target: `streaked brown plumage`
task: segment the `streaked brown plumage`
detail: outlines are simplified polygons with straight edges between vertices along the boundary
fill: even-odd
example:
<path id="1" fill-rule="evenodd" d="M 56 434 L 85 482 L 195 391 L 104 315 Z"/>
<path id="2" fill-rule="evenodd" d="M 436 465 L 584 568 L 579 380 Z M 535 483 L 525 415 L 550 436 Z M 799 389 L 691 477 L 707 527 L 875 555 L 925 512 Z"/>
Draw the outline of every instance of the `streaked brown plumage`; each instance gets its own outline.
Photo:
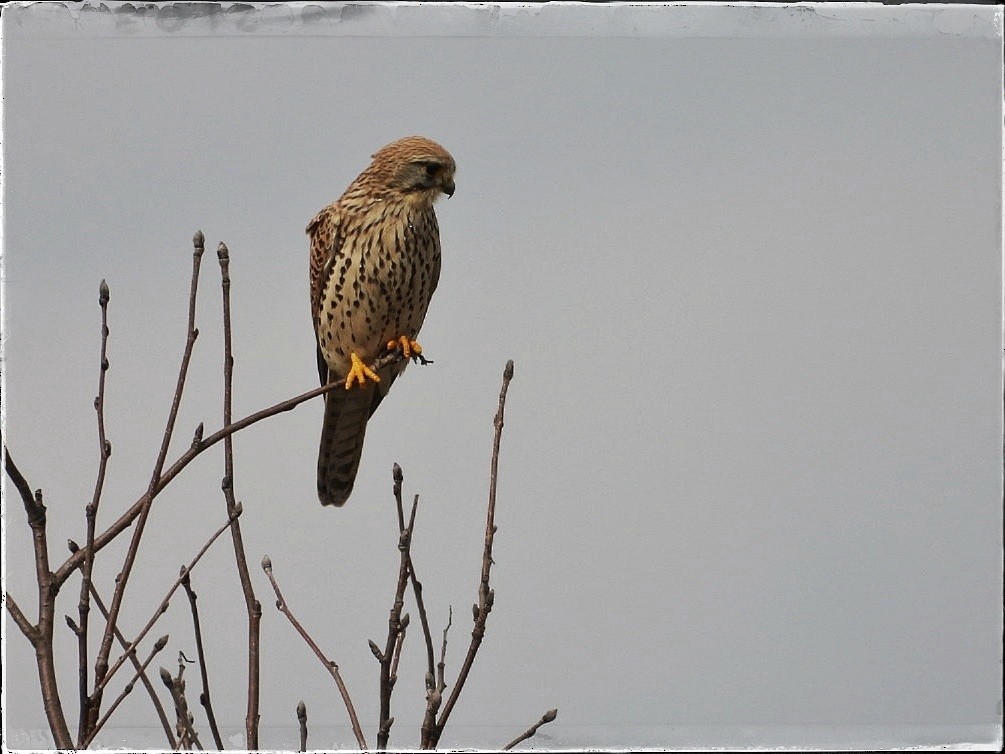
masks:
<path id="1" fill-rule="evenodd" d="M 440 193 L 453 194 L 455 162 L 446 149 L 426 138 L 412 135 L 389 144 L 374 154 L 372 164 L 354 180 L 339 199 L 322 210 L 309 222 L 311 307 L 316 337 L 319 374 L 322 384 L 339 379 L 345 386 L 327 392 L 318 461 L 318 493 L 321 504 L 341 506 L 350 496 L 359 464 L 367 422 L 408 360 L 374 374 L 368 369 L 392 340 L 407 352 L 418 347 L 415 341 L 441 270 L 439 232 L 433 204 Z"/>

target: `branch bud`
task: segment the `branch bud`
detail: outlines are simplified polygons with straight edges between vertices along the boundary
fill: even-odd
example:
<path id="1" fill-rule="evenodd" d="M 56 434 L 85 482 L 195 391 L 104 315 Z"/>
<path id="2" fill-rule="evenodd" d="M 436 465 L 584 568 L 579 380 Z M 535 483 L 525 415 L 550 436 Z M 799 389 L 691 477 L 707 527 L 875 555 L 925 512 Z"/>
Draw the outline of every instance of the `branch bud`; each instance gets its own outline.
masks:
<path id="1" fill-rule="evenodd" d="M 399 630 L 404 631 L 407 627 L 410 621 L 410 617 L 408 613 L 405 613 L 401 618 L 399 622 Z"/>
<path id="2" fill-rule="evenodd" d="M 266 573 L 271 573 L 272 569 L 272 562 L 268 555 L 262 557 L 261 566 Z"/>
<path id="3" fill-rule="evenodd" d="M 403 473 L 401 468 L 399 464 L 395 462 L 393 465 L 393 470 L 392 474 L 393 478 L 393 481 L 400 484 L 403 480 Z"/>
<path id="4" fill-rule="evenodd" d="M 368 645 L 372 653 L 377 660 L 382 663 L 384 659 L 384 655 L 376 644 L 373 640 L 368 640 Z"/>
<path id="5" fill-rule="evenodd" d="M 71 554 L 74 554 L 79 551 L 80 547 L 71 537 L 67 542 L 68 549 Z"/>
<path id="6" fill-rule="evenodd" d="M 154 651 L 157 652 L 161 651 L 167 644 L 169 639 L 169 635 L 165 634 L 158 639 L 155 643 L 154 647 Z"/>
<path id="7" fill-rule="evenodd" d="M 549 710 L 542 716 L 542 722 L 547 723 L 554 721 L 557 717 L 558 712 L 557 707 L 553 709 Z"/>
<path id="8" fill-rule="evenodd" d="M 201 230 L 197 230 L 193 237 L 193 246 L 197 248 L 203 248 L 205 240 L 203 232 Z"/>
<path id="9" fill-rule="evenodd" d="M 224 242 L 220 242 L 218 246 L 217 251 L 218 259 L 222 261 L 229 259 L 229 252 L 227 247 Z"/>
<path id="10" fill-rule="evenodd" d="M 296 709 L 297 713 L 297 718 L 301 723 L 305 722 L 307 718 L 307 714 L 305 702 L 302 699 L 298 704 Z"/>
<path id="11" fill-rule="evenodd" d="M 110 296 L 109 292 L 109 288 L 105 279 L 102 279 L 99 285 L 99 304 L 103 306 L 107 304 L 109 300 Z"/>

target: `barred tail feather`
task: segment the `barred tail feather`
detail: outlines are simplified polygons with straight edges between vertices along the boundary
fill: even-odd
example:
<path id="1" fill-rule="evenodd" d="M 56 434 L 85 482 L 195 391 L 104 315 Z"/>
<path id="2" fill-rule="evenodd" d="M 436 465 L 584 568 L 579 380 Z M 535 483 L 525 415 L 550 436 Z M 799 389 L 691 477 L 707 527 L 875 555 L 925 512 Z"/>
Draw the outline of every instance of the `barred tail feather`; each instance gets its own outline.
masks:
<path id="1" fill-rule="evenodd" d="M 376 387 L 372 382 L 349 390 L 337 388 L 327 392 L 325 399 L 325 415 L 322 429 L 318 461 L 317 486 L 319 499 L 322 505 L 342 506 L 350 496 L 360 461 L 367 422 L 370 416 Z"/>

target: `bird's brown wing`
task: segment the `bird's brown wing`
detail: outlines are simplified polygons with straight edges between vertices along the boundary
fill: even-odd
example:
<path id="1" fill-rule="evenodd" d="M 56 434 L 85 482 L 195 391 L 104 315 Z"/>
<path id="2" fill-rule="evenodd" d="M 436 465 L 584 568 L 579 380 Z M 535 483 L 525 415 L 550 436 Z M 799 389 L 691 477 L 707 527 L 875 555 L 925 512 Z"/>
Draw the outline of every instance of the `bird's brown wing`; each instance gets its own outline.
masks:
<path id="1" fill-rule="evenodd" d="M 310 294 L 312 320 L 317 341 L 321 297 L 333 263 L 341 251 L 341 241 L 339 216 L 336 205 L 332 204 L 324 208 L 311 220 L 306 229 L 310 239 Z M 333 377 L 330 373 L 319 343 L 317 343 L 317 363 L 321 385 L 327 384 Z"/>

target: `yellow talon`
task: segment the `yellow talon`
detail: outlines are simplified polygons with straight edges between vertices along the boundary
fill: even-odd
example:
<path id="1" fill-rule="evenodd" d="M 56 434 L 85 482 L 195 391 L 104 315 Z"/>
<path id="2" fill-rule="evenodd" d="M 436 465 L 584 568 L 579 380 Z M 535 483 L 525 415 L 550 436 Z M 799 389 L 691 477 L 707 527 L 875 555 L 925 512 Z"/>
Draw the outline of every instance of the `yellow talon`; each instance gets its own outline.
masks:
<path id="1" fill-rule="evenodd" d="M 396 339 L 389 341 L 387 345 L 387 350 L 397 350 L 400 348 L 406 359 L 412 358 L 413 355 L 417 355 L 422 353 L 422 349 L 419 343 L 404 335 Z"/>
<path id="2" fill-rule="evenodd" d="M 380 378 L 378 374 L 368 367 L 363 362 L 356 353 L 350 353 L 351 367 L 345 381 L 345 389 L 348 390 L 352 387 L 353 382 L 357 382 L 362 387 L 365 383 L 367 378 L 371 379 L 375 382 L 380 382 Z"/>

